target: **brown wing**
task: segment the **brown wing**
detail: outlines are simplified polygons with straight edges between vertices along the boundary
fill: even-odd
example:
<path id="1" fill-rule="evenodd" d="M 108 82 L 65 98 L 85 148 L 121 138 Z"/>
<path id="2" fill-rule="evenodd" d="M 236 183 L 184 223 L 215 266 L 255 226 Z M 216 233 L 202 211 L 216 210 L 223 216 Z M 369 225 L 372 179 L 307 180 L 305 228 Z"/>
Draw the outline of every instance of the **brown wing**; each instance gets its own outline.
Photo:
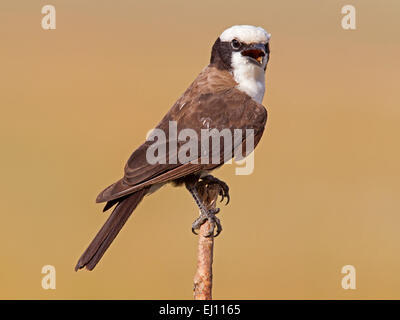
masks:
<path id="1" fill-rule="evenodd" d="M 256 145 L 261 136 L 265 126 L 267 115 L 265 108 L 240 91 L 234 88 L 236 84 L 232 78 L 231 74 L 227 72 L 208 67 L 199 76 L 165 116 L 156 128 L 161 129 L 165 132 L 168 141 L 168 128 L 170 121 L 176 121 L 178 132 L 186 128 L 193 129 L 200 138 L 202 129 L 215 129 L 219 130 L 228 129 L 232 131 L 236 129 L 254 129 Z M 222 164 L 223 159 L 217 164 L 205 164 L 192 162 L 171 164 L 168 160 L 176 156 L 176 152 L 170 154 L 168 142 L 166 144 L 167 158 L 166 164 L 151 164 L 147 161 L 146 154 L 149 147 L 154 141 L 145 141 L 131 156 L 126 164 L 124 177 L 100 193 L 96 201 L 101 202 L 113 200 L 141 189 L 150 185 L 168 182 L 187 175 L 205 170 L 210 170 Z M 234 148 L 242 144 L 246 137 L 244 135 L 241 140 L 234 144 Z M 223 156 L 224 150 L 209 150 L 210 154 L 218 152 Z M 173 140 L 177 145 L 177 151 L 184 142 Z M 200 153 L 201 147 L 199 141 L 198 149 Z"/>

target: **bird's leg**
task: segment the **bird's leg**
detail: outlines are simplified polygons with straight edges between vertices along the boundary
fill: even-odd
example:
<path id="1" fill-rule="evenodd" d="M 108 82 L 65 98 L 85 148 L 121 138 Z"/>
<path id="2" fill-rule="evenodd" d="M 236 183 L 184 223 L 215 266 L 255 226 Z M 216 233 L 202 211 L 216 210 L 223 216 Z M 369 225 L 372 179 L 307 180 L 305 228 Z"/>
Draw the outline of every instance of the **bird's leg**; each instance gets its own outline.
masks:
<path id="1" fill-rule="evenodd" d="M 219 188 L 219 194 L 221 197 L 221 203 L 225 198 L 227 199 L 226 204 L 227 205 L 228 204 L 230 200 L 229 189 L 228 185 L 223 181 L 211 175 L 207 175 L 203 177 L 202 176 L 201 180 L 208 185 L 217 185 Z"/>
<path id="2" fill-rule="evenodd" d="M 185 183 L 186 187 L 193 197 L 196 203 L 200 210 L 200 216 L 193 222 L 192 227 L 192 232 L 197 235 L 195 230 L 199 229 L 201 225 L 208 221 L 210 222 L 211 226 L 209 233 L 204 236 L 209 237 L 214 234 L 215 227 L 218 227 L 216 232 L 215 237 L 219 235 L 222 230 L 222 227 L 219 219 L 215 216 L 221 209 L 217 208 L 208 209 L 205 205 L 201 199 L 198 190 L 198 185 L 205 182 L 198 182 L 198 181 L 194 183 Z"/>

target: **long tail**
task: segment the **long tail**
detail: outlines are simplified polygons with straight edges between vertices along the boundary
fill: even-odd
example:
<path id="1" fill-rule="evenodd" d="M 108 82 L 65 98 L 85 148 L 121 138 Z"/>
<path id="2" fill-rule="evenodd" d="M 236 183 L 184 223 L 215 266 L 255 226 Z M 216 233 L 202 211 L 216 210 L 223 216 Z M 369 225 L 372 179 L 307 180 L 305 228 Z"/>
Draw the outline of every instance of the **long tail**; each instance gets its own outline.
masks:
<path id="1" fill-rule="evenodd" d="M 129 217 L 147 192 L 147 189 L 142 189 L 121 200 L 115 208 L 105 223 L 80 258 L 75 268 L 75 271 L 85 267 L 89 270 L 93 270 L 119 232 Z"/>

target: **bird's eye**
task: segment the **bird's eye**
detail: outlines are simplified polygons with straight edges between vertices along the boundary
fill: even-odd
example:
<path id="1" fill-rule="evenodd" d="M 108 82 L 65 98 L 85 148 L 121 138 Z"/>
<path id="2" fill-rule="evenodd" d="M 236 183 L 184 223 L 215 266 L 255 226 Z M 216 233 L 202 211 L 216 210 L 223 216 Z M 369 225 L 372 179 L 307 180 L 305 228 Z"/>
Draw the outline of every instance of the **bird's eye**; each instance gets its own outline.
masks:
<path id="1" fill-rule="evenodd" d="M 236 50 L 240 48 L 241 46 L 241 44 L 238 40 L 234 39 L 231 41 L 231 44 L 232 48 Z"/>

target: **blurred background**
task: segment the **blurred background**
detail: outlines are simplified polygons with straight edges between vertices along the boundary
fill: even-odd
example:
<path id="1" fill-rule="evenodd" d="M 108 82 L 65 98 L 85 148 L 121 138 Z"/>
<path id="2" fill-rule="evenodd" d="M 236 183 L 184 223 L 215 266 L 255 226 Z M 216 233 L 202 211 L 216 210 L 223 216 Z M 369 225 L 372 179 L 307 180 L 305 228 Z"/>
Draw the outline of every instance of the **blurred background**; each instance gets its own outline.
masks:
<path id="1" fill-rule="evenodd" d="M 198 212 L 190 194 L 183 188 L 165 187 L 142 202 L 93 272 L 74 272 L 74 264 L 107 218 L 94 199 L 102 189 L 121 177 L 125 161 L 208 62 L 212 45 L 223 29 L 236 24 L 260 25 L 271 33 L 271 58 L 267 72 L 267 90 L 264 102 L 269 114 L 266 132 L 256 151 L 254 173 L 249 176 L 235 176 L 235 166 L 228 165 L 214 173 L 231 186 L 231 203 L 220 212 L 224 230 L 215 243 L 214 276 L 214 299 L 400 299 L 400 159 L 399 140 L 400 2 L 395 0 L 297 1 L 280 0 L 240 1 L 114 1 L 86 0 L 18 1 L 4 0 L 0 4 L 0 38 L 1 172 L 0 299 L 191 299 L 196 262 L 197 237 L 191 233 L 190 227 Z M 341 7 L 348 3 L 357 9 L 357 30 L 344 30 L 341 26 Z M 342 290 L 342 266 L 352 264 L 357 270 L 356 290 Z M 56 30 L 43 30 L 41 8 L 49 3 L 56 7 Z M 49 264 L 56 267 L 56 290 L 43 290 L 41 268 Z"/>

